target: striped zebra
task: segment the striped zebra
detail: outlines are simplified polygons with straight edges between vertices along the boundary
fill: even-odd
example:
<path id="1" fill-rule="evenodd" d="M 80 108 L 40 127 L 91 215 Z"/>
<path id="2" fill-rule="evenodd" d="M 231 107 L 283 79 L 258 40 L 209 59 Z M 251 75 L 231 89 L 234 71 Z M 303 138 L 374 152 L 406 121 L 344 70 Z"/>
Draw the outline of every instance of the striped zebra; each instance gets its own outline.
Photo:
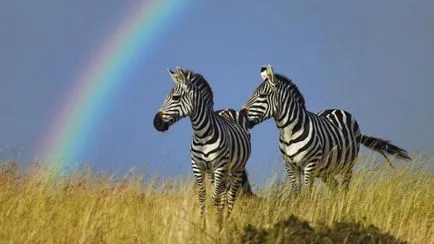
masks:
<path id="1" fill-rule="evenodd" d="M 275 73 L 270 65 L 261 67 L 261 76 L 263 81 L 256 89 L 253 94 L 243 106 L 240 112 L 247 115 L 250 129 L 267 119 L 273 117 L 280 132 L 279 146 L 290 181 L 292 190 L 297 193 L 302 190 L 310 190 L 313 183 L 313 177 L 320 177 L 331 190 L 336 189 L 338 185 L 335 175 L 343 175 L 341 187 L 347 191 L 352 175 L 352 170 L 359 152 L 360 143 L 381 154 L 388 160 L 387 155 L 392 155 L 402 159 L 411 160 L 406 151 L 392 144 L 388 141 L 368 136 L 361 133 L 357 122 L 350 113 L 343 110 L 335 109 L 326 110 L 318 113 L 309 112 L 305 106 L 305 100 L 296 85 L 289 79 L 282 75 Z"/>
<path id="2" fill-rule="evenodd" d="M 247 131 L 249 138 L 249 142 L 250 140 L 250 134 L 248 126 L 248 121 L 247 116 L 244 115 L 233 109 L 228 108 L 215 111 L 218 115 L 224 117 L 229 120 L 232 120 L 238 124 L 246 131 Z M 242 176 L 241 187 L 239 195 L 245 197 L 253 197 L 253 198 L 257 197 L 253 192 L 249 181 L 247 172 L 248 171 L 244 170 Z M 214 176 L 210 174 L 211 183 L 214 183 Z"/>
<path id="3" fill-rule="evenodd" d="M 240 114 L 232 110 L 226 110 L 214 111 L 213 93 L 208 83 L 202 75 L 177 67 L 175 71 L 167 70 L 176 84 L 169 92 L 163 104 L 155 116 L 153 123 L 156 130 L 165 131 L 173 124 L 182 118 L 189 116 L 193 126 L 193 137 L 191 147 L 192 166 L 199 197 L 200 213 L 204 215 L 206 198 L 205 175 L 209 175 L 214 186 L 212 198 L 213 205 L 219 210 L 223 210 L 225 203 L 228 207 L 228 216 L 232 211 L 237 192 L 243 179 L 245 186 L 248 182 L 245 166 L 250 156 L 251 150 L 250 137 L 247 127 L 247 118 L 241 119 Z M 250 189 L 250 185 L 244 187 Z"/>

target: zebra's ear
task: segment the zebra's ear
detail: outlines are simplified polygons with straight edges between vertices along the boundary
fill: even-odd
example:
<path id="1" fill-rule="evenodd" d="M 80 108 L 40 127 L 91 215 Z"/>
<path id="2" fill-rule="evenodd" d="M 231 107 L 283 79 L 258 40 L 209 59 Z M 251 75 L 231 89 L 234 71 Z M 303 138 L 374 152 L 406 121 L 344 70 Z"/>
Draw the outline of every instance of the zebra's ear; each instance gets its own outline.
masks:
<path id="1" fill-rule="evenodd" d="M 269 64 L 266 66 L 262 66 L 261 69 L 261 76 L 263 81 L 265 82 L 265 81 L 269 82 L 273 86 L 277 84 L 277 80 L 275 76 L 274 71 L 271 65 Z"/>
<path id="2" fill-rule="evenodd" d="M 186 82 L 186 75 L 182 68 L 178 66 L 176 68 L 176 73 L 179 78 L 178 81 L 179 79 L 179 84 L 184 84 L 185 86 Z"/>
<path id="3" fill-rule="evenodd" d="M 181 75 L 187 84 L 189 82 L 191 78 L 191 73 L 193 72 L 186 70 L 186 71 L 181 68 L 180 67 L 178 71 L 180 75 L 180 77 Z"/>
<path id="4" fill-rule="evenodd" d="M 181 85 L 185 90 L 189 91 L 191 89 L 191 85 L 188 81 L 190 74 L 190 73 L 183 72 L 185 71 L 180 67 L 178 65 L 176 68 L 175 74 L 176 73 L 178 83 L 177 84 Z"/>
<path id="5" fill-rule="evenodd" d="M 181 67 L 179 66 L 177 66 L 176 69 L 176 71 L 175 71 L 178 75 L 182 75 L 183 73 L 183 71 Z"/>
<path id="6" fill-rule="evenodd" d="M 267 69 L 266 66 L 262 66 L 261 68 L 261 72 L 259 73 L 261 73 L 261 77 L 264 82 L 266 81 L 267 77 L 267 71 L 266 73 Z"/>
<path id="7" fill-rule="evenodd" d="M 167 70 L 170 76 L 173 80 L 175 83 L 176 84 L 178 84 L 179 83 L 177 77 L 176 72 L 172 71 L 171 69 L 167 68 Z"/>

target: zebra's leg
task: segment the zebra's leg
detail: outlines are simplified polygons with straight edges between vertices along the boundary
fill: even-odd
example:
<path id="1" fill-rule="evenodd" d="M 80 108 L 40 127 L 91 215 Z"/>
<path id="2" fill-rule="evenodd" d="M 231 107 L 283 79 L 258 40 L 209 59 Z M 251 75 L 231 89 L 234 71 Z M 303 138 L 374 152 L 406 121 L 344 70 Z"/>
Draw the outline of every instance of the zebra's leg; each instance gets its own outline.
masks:
<path id="1" fill-rule="evenodd" d="M 347 170 L 343 176 L 342 185 L 342 190 L 345 192 L 347 192 L 349 188 L 349 185 L 351 181 L 352 177 L 352 170 L 348 170 L 348 172 Z"/>
<path id="2" fill-rule="evenodd" d="M 239 195 L 242 196 L 251 197 L 255 197 L 255 195 L 252 190 L 251 185 L 249 181 L 248 176 L 246 170 L 244 170 L 242 175 L 242 179 L 240 189 L 241 190 Z"/>
<path id="3" fill-rule="evenodd" d="M 195 180 L 198 193 L 200 210 L 200 215 L 203 216 L 205 211 L 206 192 L 206 189 L 204 180 L 205 176 L 203 173 L 199 172 L 198 172 L 194 174 L 195 176 Z"/>
<path id="4" fill-rule="evenodd" d="M 214 185 L 214 176 L 213 172 L 209 171 L 207 173 L 209 179 L 212 185 L 213 183 Z"/>
<path id="5" fill-rule="evenodd" d="M 195 183 L 198 193 L 199 202 L 200 210 L 200 215 L 203 216 L 204 216 L 205 208 L 206 194 L 205 179 L 205 173 L 203 169 L 200 169 L 194 161 L 192 161 L 192 163 L 193 173 L 195 177 Z"/>
<path id="6" fill-rule="evenodd" d="M 336 192 L 336 190 L 338 190 L 339 185 L 337 180 L 335 179 L 334 175 L 328 174 L 325 175 L 321 177 L 321 178 L 331 192 Z"/>
<path id="7" fill-rule="evenodd" d="M 349 185 L 351 181 L 353 172 L 352 169 L 356 162 L 356 158 L 354 158 L 353 161 L 352 161 L 346 165 L 346 166 L 343 170 L 342 188 L 343 191 L 346 192 L 348 191 Z M 355 155 L 357 155 L 358 151 L 358 147 L 356 153 Z"/>
<path id="8" fill-rule="evenodd" d="M 223 183 L 223 192 L 221 193 L 220 200 L 220 209 L 224 210 L 226 203 L 226 194 L 228 191 L 229 185 L 228 181 L 228 177 L 227 176 L 225 180 L 224 178 L 222 185 Z"/>
<path id="9" fill-rule="evenodd" d="M 212 197 L 212 201 L 215 208 L 216 206 L 217 211 L 221 210 L 221 198 L 222 194 L 225 190 L 226 186 L 225 184 L 226 174 L 226 170 L 222 168 L 220 168 L 214 171 L 214 192 Z"/>
<path id="10" fill-rule="evenodd" d="M 312 189 L 314 177 L 314 171 L 316 167 L 317 163 L 317 160 L 309 162 L 304 168 L 303 171 L 304 178 L 303 191 L 310 193 Z"/>
<path id="11" fill-rule="evenodd" d="M 287 161 L 285 161 L 285 166 L 289 179 L 290 179 L 291 189 L 293 193 L 298 194 L 300 191 L 301 181 L 301 177 L 300 175 L 301 173 L 298 167 Z"/>
<path id="12" fill-rule="evenodd" d="M 241 184 L 243 171 L 234 171 L 231 176 L 231 180 L 229 190 L 227 193 L 228 213 L 228 217 L 230 216 L 235 202 L 237 192 Z"/>
<path id="13" fill-rule="evenodd" d="M 221 195 L 220 200 L 220 209 L 224 209 L 225 205 L 225 191 L 227 191 L 227 185 L 226 180 L 222 180 L 223 188 L 224 189 Z M 208 171 L 207 173 L 209 178 L 212 185 L 215 186 L 214 183 L 214 172 L 212 171 Z"/>

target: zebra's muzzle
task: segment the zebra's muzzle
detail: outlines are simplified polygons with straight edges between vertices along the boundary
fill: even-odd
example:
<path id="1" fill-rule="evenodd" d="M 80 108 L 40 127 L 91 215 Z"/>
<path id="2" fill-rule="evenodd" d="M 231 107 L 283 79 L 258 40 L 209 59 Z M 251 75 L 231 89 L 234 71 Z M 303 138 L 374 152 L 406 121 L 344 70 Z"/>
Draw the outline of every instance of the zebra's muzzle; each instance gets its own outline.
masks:
<path id="1" fill-rule="evenodd" d="M 153 122 L 154 128 L 158 131 L 162 132 L 167 131 L 169 127 L 169 123 L 165 122 L 162 118 L 162 116 L 161 112 L 157 112 L 155 116 Z"/>

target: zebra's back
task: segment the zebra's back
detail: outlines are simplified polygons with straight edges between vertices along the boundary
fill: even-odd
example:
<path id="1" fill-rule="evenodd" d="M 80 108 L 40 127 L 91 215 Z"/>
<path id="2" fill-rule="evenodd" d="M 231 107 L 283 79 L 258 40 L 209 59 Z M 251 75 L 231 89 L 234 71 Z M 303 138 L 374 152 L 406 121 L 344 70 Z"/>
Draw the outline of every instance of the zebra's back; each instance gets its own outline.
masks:
<path id="1" fill-rule="evenodd" d="M 227 109 L 223 109 L 215 111 L 218 115 L 230 121 L 231 121 L 235 122 L 245 130 L 249 135 L 248 123 L 248 119 L 246 115 L 244 114 L 242 114 L 235 110 L 234 109 L 226 108 Z"/>
<path id="2" fill-rule="evenodd" d="M 318 166 L 317 170 L 320 172 L 326 169 L 336 171 L 338 172 L 344 169 L 351 169 L 359 152 L 360 144 L 358 140 L 361 134 L 359 126 L 357 122 L 349 112 L 339 109 L 330 109 L 315 113 L 318 117 L 323 119 L 322 128 L 320 131 L 325 135 L 323 135 L 324 159 Z"/>

